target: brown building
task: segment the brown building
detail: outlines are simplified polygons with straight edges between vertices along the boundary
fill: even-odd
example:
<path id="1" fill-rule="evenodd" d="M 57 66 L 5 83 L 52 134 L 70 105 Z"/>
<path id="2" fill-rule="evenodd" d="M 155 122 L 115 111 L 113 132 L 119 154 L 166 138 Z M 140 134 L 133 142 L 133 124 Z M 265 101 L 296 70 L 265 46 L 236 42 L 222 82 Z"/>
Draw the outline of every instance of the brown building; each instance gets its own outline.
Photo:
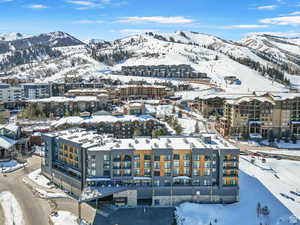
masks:
<path id="1" fill-rule="evenodd" d="M 258 139 L 267 138 L 271 135 L 278 137 L 295 135 L 299 140 L 300 136 L 300 93 L 252 93 L 254 94 L 224 95 L 207 96 L 200 99 L 199 100 L 198 110 L 206 117 L 210 115 L 217 115 L 219 118 L 215 128 L 224 136 L 247 136 L 253 139 Z"/>
<path id="2" fill-rule="evenodd" d="M 173 92 L 169 89 L 163 86 L 153 85 L 126 85 L 122 86 L 119 86 L 119 88 L 115 90 L 115 96 L 123 100 L 138 99 L 159 99 L 174 95 L 173 94 Z"/>

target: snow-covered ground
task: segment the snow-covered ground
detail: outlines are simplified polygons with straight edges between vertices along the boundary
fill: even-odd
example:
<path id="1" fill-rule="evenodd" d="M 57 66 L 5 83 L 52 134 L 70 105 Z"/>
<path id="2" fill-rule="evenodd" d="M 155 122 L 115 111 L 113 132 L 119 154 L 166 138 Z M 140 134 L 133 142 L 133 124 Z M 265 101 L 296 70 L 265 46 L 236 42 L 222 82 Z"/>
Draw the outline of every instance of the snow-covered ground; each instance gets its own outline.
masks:
<path id="1" fill-rule="evenodd" d="M 182 134 L 187 136 L 195 132 L 195 128 L 196 126 L 197 120 L 191 118 L 185 115 L 183 115 L 182 118 L 178 118 L 178 123 L 182 126 L 183 130 Z M 205 132 L 206 129 L 205 128 L 204 124 L 200 121 L 198 121 L 199 131 L 201 132 Z"/>
<path id="2" fill-rule="evenodd" d="M 268 151 L 264 150 L 263 151 L 259 150 L 251 150 L 249 151 L 258 152 L 267 153 L 271 154 L 280 155 L 297 156 L 300 156 L 300 150 L 272 150 Z"/>
<path id="3" fill-rule="evenodd" d="M 9 192 L 3 192 L 1 193 L 0 194 L 0 203 L 4 212 L 5 221 L 5 225 L 25 225 L 24 217 L 22 211 L 22 210 L 18 202 L 14 196 Z"/>
<path id="4" fill-rule="evenodd" d="M 11 160 L 11 161 L 4 162 L 0 162 L 0 173 L 7 173 L 12 172 L 24 167 L 27 164 L 25 163 L 26 164 L 19 163 L 15 160 Z"/>
<path id="5" fill-rule="evenodd" d="M 300 170 L 300 162 L 286 160 L 266 159 L 266 163 L 263 163 L 256 157 L 254 165 L 251 162 L 251 156 L 241 156 L 240 165 L 240 169 L 249 175 L 255 177 L 280 201 L 299 219 L 300 219 L 300 174 L 296 172 Z M 294 193 L 298 193 L 298 195 Z"/>
<path id="6" fill-rule="evenodd" d="M 42 187 L 47 188 L 51 188 L 54 186 L 50 184 L 49 185 L 50 180 L 41 174 L 41 169 L 38 169 L 32 172 L 28 175 L 29 179 L 30 179 L 34 182 Z"/>
<path id="7" fill-rule="evenodd" d="M 282 149 L 299 149 L 300 151 L 300 141 L 298 140 L 296 144 L 292 143 L 292 141 L 288 142 L 290 143 L 285 143 L 282 139 L 279 143 L 275 141 L 272 145 L 272 146 Z M 261 142 L 266 145 L 269 145 L 269 143 L 270 142 L 266 141 Z"/>
<path id="8" fill-rule="evenodd" d="M 35 189 L 37 192 L 40 198 L 47 199 L 63 198 L 67 198 L 70 197 L 66 194 L 61 192 L 52 192 L 44 190 L 39 188 L 35 188 Z"/>
<path id="9" fill-rule="evenodd" d="M 73 214 L 67 211 L 59 211 L 58 210 L 57 215 L 51 215 L 51 221 L 52 221 L 54 225 L 88 225 L 83 221 L 79 223 L 78 220 L 78 218 Z"/>
<path id="10" fill-rule="evenodd" d="M 295 222 L 296 219 L 290 211 L 279 201 L 278 201 L 266 187 L 255 178 L 241 171 L 240 174 L 240 202 L 234 204 L 228 205 L 199 204 L 185 203 L 177 207 L 176 214 L 178 217 L 178 225 L 252 225 L 258 225 L 262 224 L 275 225 L 284 225 L 297 224 L 290 222 Z M 258 201 L 262 206 L 267 206 L 270 210 L 270 216 L 257 216 L 257 210 Z"/>

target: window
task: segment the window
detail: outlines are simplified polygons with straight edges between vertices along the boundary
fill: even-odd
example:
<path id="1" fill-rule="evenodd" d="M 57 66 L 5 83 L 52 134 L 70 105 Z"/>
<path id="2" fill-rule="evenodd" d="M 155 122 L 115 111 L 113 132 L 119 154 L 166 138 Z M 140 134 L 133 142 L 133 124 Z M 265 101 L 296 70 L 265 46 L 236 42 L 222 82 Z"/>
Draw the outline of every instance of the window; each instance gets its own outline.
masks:
<path id="1" fill-rule="evenodd" d="M 190 169 L 188 168 L 184 168 L 184 174 L 185 176 L 189 176 L 190 174 Z"/>
<path id="2" fill-rule="evenodd" d="M 200 160 L 200 155 L 198 154 L 196 155 L 194 155 L 193 160 L 198 161 Z"/>
<path id="3" fill-rule="evenodd" d="M 190 161 L 184 161 L 184 167 L 189 167 L 190 165 Z"/>
<path id="4" fill-rule="evenodd" d="M 173 157 L 174 160 L 179 160 L 180 159 L 180 155 L 178 154 L 174 154 Z"/>
<path id="5" fill-rule="evenodd" d="M 134 160 L 140 160 L 140 155 L 134 155 Z"/>
<path id="6" fill-rule="evenodd" d="M 166 169 L 170 169 L 171 167 L 171 162 L 167 161 L 169 162 L 164 162 L 164 168 Z"/>
<path id="7" fill-rule="evenodd" d="M 160 161 L 160 157 L 161 156 L 158 155 L 154 156 L 154 161 Z"/>
<path id="8" fill-rule="evenodd" d="M 151 162 L 144 162 L 144 168 L 151 168 Z"/>
<path id="9" fill-rule="evenodd" d="M 154 171 L 154 176 L 160 176 L 160 171 Z"/>
<path id="10" fill-rule="evenodd" d="M 129 169 L 125 169 L 124 171 L 124 175 L 127 176 L 131 176 L 131 170 Z"/>
<path id="11" fill-rule="evenodd" d="M 195 169 L 193 169 L 193 176 L 199 176 L 200 175 L 199 170 Z"/>
<path id="12" fill-rule="evenodd" d="M 134 162 L 133 165 L 134 168 L 140 168 L 140 162 Z"/>
<path id="13" fill-rule="evenodd" d="M 210 176 L 211 174 L 211 170 L 209 169 L 205 169 L 205 173 L 204 171 L 205 176 Z"/>
<path id="14" fill-rule="evenodd" d="M 196 168 L 194 169 L 200 168 L 200 162 L 198 161 L 194 161 L 193 164 L 193 168 Z"/>
<path id="15" fill-rule="evenodd" d="M 174 168 L 173 171 L 173 176 L 179 176 L 179 168 Z"/>
<path id="16" fill-rule="evenodd" d="M 171 155 L 165 155 L 164 159 L 165 157 L 165 161 L 168 161 L 172 160 L 172 159 Z"/>
<path id="17" fill-rule="evenodd" d="M 174 161 L 173 164 L 174 167 L 179 167 L 179 161 Z"/>
<path id="18" fill-rule="evenodd" d="M 160 167 L 160 162 L 156 162 L 158 161 L 154 162 L 154 169 L 159 169 Z"/>
<path id="19" fill-rule="evenodd" d="M 144 155 L 144 160 L 151 160 L 151 155 Z"/>
<path id="20" fill-rule="evenodd" d="M 190 155 L 191 154 L 188 153 L 184 154 L 184 160 L 190 160 Z"/>
<path id="21" fill-rule="evenodd" d="M 140 176 L 140 169 L 134 169 L 134 176 Z"/>
<path id="22" fill-rule="evenodd" d="M 149 169 L 144 169 L 144 175 L 147 176 L 151 176 L 151 170 Z"/>

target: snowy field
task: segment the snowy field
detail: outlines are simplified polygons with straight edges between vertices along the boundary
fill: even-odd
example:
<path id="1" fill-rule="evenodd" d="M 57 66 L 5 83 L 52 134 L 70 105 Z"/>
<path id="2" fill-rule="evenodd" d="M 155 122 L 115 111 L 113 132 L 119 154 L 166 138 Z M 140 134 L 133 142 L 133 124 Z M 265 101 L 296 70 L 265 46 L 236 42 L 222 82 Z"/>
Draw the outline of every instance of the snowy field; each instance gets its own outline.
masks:
<path id="1" fill-rule="evenodd" d="M 294 223 L 296 219 L 290 211 L 266 189 L 266 187 L 255 178 L 243 172 L 240 172 L 240 202 L 229 205 L 197 204 L 189 203 L 185 203 L 177 207 L 176 214 L 178 217 L 178 225 L 251 225 L 258 225 L 262 224 L 273 225 L 283 225 L 298 224 Z M 270 216 L 257 216 L 257 206 L 259 201 L 262 206 L 267 206 L 270 210 Z"/>
<path id="2" fill-rule="evenodd" d="M 24 167 L 27 164 L 25 163 L 26 164 L 19 163 L 15 160 L 11 160 L 11 161 L 4 162 L 0 162 L 0 173 L 7 173 L 12 172 Z"/>
<path id="3" fill-rule="evenodd" d="M 178 123 L 182 126 L 183 130 L 182 135 L 184 135 L 188 136 L 195 132 L 195 128 L 197 121 L 185 115 L 184 114 L 182 118 L 178 118 Z M 198 124 L 200 133 L 201 132 L 205 132 L 205 127 L 203 123 L 199 121 Z"/>
<path id="4" fill-rule="evenodd" d="M 73 214 L 69 212 L 65 211 L 59 211 L 58 210 L 57 215 L 52 215 L 50 218 L 54 225 L 88 225 L 84 222 L 78 223 L 78 218 Z"/>
<path id="5" fill-rule="evenodd" d="M 25 225 L 24 217 L 20 206 L 18 202 L 14 196 L 9 192 L 3 192 L 1 193 L 0 194 L 0 203 L 4 212 L 5 220 L 5 224 L 3 225 Z"/>
<path id="6" fill-rule="evenodd" d="M 300 220 L 300 174 L 296 172 L 300 170 L 300 162 L 285 160 L 270 159 L 266 159 L 266 163 L 262 163 L 256 156 L 254 164 L 250 163 L 252 157 L 248 156 L 242 156 L 240 163 L 240 169 L 249 175 L 255 177 L 283 204 Z"/>
<path id="7" fill-rule="evenodd" d="M 237 224 L 250 225 L 258 225 L 262 224 L 273 225 L 279 225 L 300 224 L 300 175 L 294 171 L 299 171 L 300 167 L 300 162 L 297 162 L 285 160 L 267 159 L 266 163 L 262 163 L 257 157 L 254 164 L 251 163 L 251 157 L 246 157 L 242 156 L 240 164 L 240 202 L 229 205 L 204 205 L 185 203 L 178 207 L 176 213 L 178 217 L 179 225 L 210 225 L 233 225 Z M 263 206 L 268 206 L 270 212 L 269 216 L 257 216 L 257 208 L 258 202 Z"/>

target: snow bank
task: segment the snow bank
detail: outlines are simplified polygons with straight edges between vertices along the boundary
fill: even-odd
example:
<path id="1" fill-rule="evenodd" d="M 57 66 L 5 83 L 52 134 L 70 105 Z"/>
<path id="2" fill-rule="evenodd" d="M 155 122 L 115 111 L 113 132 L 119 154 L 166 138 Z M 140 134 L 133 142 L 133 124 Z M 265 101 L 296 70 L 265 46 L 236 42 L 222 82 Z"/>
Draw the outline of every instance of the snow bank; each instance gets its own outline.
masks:
<path id="1" fill-rule="evenodd" d="M 268 191 L 257 179 L 242 172 L 240 172 L 240 202 L 234 204 L 226 205 L 201 204 L 185 203 L 176 208 L 176 213 L 178 225 L 209 225 L 210 223 L 213 225 L 236 225 L 240 224 L 245 225 L 257 225 L 261 224 L 276 225 L 281 225 L 298 224 L 296 223 L 291 223 L 298 221 L 289 210 Z M 258 201 L 263 206 L 267 206 L 270 210 L 270 216 L 257 216 L 257 210 L 256 212 Z"/>
<path id="2" fill-rule="evenodd" d="M 62 198 L 68 198 L 68 195 L 64 193 L 52 192 L 47 191 L 42 189 L 37 188 L 35 189 L 40 197 L 40 198 L 47 199 Z"/>
<path id="3" fill-rule="evenodd" d="M 73 214 L 67 211 L 59 211 L 58 210 L 57 215 L 52 215 L 50 218 L 54 225 L 86 225 L 88 224 L 83 221 L 80 223 L 78 223 L 78 218 Z"/>
<path id="4" fill-rule="evenodd" d="M 50 188 L 54 187 L 53 185 L 49 185 L 50 180 L 46 178 L 46 177 L 41 174 L 41 169 L 38 169 L 32 172 L 28 175 L 29 179 L 36 183 L 37 184 L 41 186 L 46 188 Z"/>
<path id="5" fill-rule="evenodd" d="M 4 162 L 0 162 L 0 173 L 7 173 L 12 172 L 24 167 L 25 165 L 26 167 L 26 162 L 25 164 L 19 163 L 15 160 L 11 160 L 11 161 Z"/>
<path id="6" fill-rule="evenodd" d="M 18 202 L 14 196 L 9 192 L 4 192 L 0 193 L 0 203 L 4 212 L 5 220 L 5 225 L 25 225 L 23 214 L 20 206 Z"/>

